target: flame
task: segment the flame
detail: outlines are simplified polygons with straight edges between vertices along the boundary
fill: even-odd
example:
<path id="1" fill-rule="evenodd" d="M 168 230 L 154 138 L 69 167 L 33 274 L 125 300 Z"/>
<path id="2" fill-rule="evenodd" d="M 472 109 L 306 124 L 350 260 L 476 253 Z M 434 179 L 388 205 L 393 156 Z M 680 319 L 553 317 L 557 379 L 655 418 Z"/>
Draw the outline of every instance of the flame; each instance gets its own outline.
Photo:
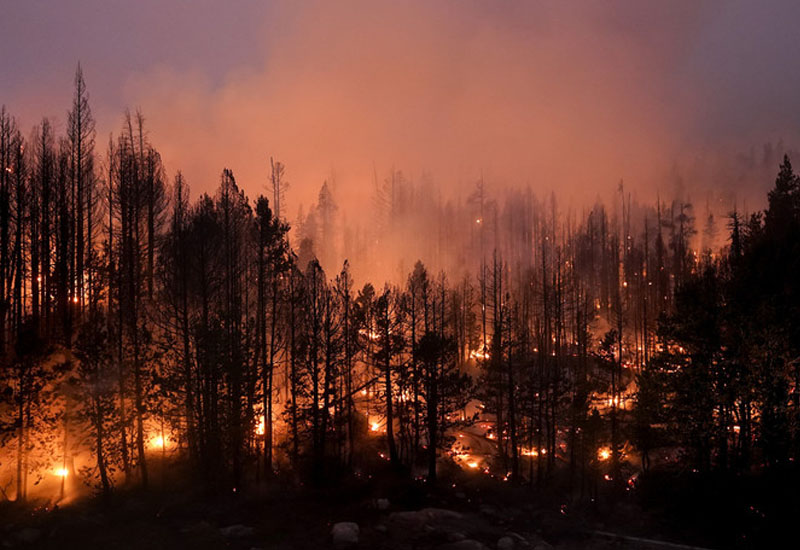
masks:
<path id="1" fill-rule="evenodd" d="M 610 407 L 622 408 L 626 408 L 625 398 L 619 395 L 613 397 L 607 397 L 607 405 Z"/>
<path id="2" fill-rule="evenodd" d="M 385 432 L 386 430 L 385 426 L 383 426 L 380 418 L 375 420 L 369 420 L 370 431 L 374 433 L 378 433 Z"/>
<path id="3" fill-rule="evenodd" d="M 380 337 L 379 333 L 376 332 L 372 330 L 360 329 L 359 330 L 359 334 L 363 336 L 366 336 L 369 340 L 373 341 L 377 341 Z"/>
<path id="4" fill-rule="evenodd" d="M 603 447 L 598 450 L 597 456 L 599 460 L 603 461 L 608 460 L 611 456 L 611 450 L 607 447 Z"/>
<path id="5" fill-rule="evenodd" d="M 472 469 L 477 469 L 479 466 L 478 462 L 471 460 L 466 463 L 467 466 Z"/>
<path id="6" fill-rule="evenodd" d="M 152 447 L 157 449 L 161 449 L 165 447 L 165 441 L 163 437 L 161 436 L 156 436 L 156 437 L 152 439 L 151 444 Z"/>
<path id="7" fill-rule="evenodd" d="M 264 435 L 265 433 L 265 418 L 262 416 L 259 421 L 256 427 L 256 434 L 259 435 Z"/>
<path id="8" fill-rule="evenodd" d="M 411 401 L 413 397 L 410 391 L 406 390 L 403 390 L 398 397 L 399 402 L 404 402 Z"/>
<path id="9" fill-rule="evenodd" d="M 490 358 L 490 354 L 485 350 L 472 350 L 470 353 L 470 357 L 471 359 L 482 360 L 486 360 Z"/>
<path id="10" fill-rule="evenodd" d="M 67 468 L 58 468 L 55 472 L 55 474 L 59 477 L 64 478 L 68 477 L 69 472 Z"/>

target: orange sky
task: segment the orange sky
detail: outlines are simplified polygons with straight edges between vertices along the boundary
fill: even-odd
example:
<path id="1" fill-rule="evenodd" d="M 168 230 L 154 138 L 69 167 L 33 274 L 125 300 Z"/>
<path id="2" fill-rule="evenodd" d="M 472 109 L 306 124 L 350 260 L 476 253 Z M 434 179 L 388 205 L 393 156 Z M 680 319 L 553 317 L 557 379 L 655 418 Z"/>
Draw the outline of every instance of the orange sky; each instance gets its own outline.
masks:
<path id="1" fill-rule="evenodd" d="M 689 189 L 726 185 L 755 202 L 770 185 L 748 176 L 732 183 L 726 163 L 738 153 L 780 139 L 796 144 L 800 77 L 780 60 L 795 59 L 798 47 L 790 14 L 799 11 L 796 3 L 692 2 L 418 2 L 232 2 L 223 7 L 206 0 L 191 3 L 144 0 L 133 8 L 122 3 L 85 0 L 68 9 L 42 4 L 11 8 L 1 30 L 2 50 L 20 52 L 1 63 L 0 99 L 30 127 L 43 113 L 64 120 L 75 61 L 81 59 L 98 121 L 98 144 L 118 128 L 124 106 L 141 108 L 171 174 L 181 168 L 195 193 L 215 189 L 222 167 L 230 167 L 251 197 L 262 191 L 270 154 L 288 165 L 290 217 L 300 204 L 313 201 L 323 180 L 334 174 L 336 198 L 354 212 L 367 208 L 374 173 L 383 178 L 394 165 L 418 180 L 424 170 L 448 193 L 463 194 L 481 174 L 495 186 L 531 184 L 539 193 L 554 190 L 581 204 L 613 191 L 621 178 L 643 198 L 672 192 L 676 162 Z"/>

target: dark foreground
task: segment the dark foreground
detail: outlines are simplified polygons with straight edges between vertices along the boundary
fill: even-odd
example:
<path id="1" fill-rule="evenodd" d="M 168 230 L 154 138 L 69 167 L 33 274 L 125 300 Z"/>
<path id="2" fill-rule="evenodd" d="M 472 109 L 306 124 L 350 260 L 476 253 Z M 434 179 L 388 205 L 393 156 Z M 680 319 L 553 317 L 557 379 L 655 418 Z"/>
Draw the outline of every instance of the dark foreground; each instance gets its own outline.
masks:
<path id="1" fill-rule="evenodd" d="M 251 490 L 213 495 L 174 481 L 146 491 L 121 489 L 112 500 L 85 499 L 63 507 L 0 505 L 0 544 L 1 548 L 86 549 L 93 548 L 116 549 L 321 549 L 338 548 L 406 550 L 563 549 L 650 548 L 654 549 L 760 547 L 785 537 L 775 522 L 790 518 L 768 518 L 769 502 L 750 507 L 726 495 L 731 482 L 669 477 L 614 497 L 605 493 L 597 502 L 569 505 L 556 495 L 514 486 L 473 473 L 451 472 L 433 492 L 421 481 L 409 481 L 386 472 L 382 475 L 353 477 L 340 481 L 335 488 L 314 489 L 280 477 Z M 790 482 L 785 493 L 769 500 L 774 504 L 795 493 Z M 340 522 L 352 522 L 358 526 L 357 537 L 348 526 L 333 527 Z M 737 488 L 737 494 L 754 494 L 765 485 L 759 481 L 751 492 Z"/>

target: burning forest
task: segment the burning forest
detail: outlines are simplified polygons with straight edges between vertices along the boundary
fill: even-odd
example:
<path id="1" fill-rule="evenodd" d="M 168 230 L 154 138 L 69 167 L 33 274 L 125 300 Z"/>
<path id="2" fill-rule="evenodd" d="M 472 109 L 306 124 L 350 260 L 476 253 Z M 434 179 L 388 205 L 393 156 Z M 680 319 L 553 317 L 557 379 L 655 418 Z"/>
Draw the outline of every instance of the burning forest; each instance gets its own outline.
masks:
<path id="1" fill-rule="evenodd" d="M 225 548 L 532 548 L 757 547 L 783 537 L 797 512 L 800 451 L 800 181 L 791 164 L 800 158 L 782 144 L 750 157 L 764 208 L 753 208 L 713 185 L 696 195 L 675 173 L 669 190 L 650 195 L 622 181 L 591 190 L 591 199 L 575 201 L 542 185 L 514 184 L 480 174 L 455 188 L 432 177 L 374 165 L 370 176 L 352 182 L 333 171 L 295 198 L 295 165 L 261 151 L 257 182 L 221 166 L 198 186 L 156 148 L 161 138 L 142 110 L 125 111 L 107 142 L 97 130 L 83 69 L 78 65 L 65 122 L 46 116 L 30 130 L 4 106 L 0 112 L 0 542 L 4 547 Z"/>

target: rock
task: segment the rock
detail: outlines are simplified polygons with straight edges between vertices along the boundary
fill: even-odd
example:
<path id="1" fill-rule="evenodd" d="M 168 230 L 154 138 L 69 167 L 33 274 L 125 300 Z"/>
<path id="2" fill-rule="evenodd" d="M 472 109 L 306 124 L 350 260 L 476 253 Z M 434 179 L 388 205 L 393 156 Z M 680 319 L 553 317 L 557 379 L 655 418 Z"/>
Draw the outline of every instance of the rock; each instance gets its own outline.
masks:
<path id="1" fill-rule="evenodd" d="M 394 512 L 389 515 L 389 521 L 398 526 L 408 529 L 420 530 L 427 520 L 427 517 L 418 511 L 401 511 L 397 512 Z"/>
<path id="2" fill-rule="evenodd" d="M 528 534 L 528 538 L 524 539 L 526 544 L 530 546 L 535 550 L 549 550 L 553 547 L 543 539 L 537 534 Z"/>
<path id="3" fill-rule="evenodd" d="M 463 530 L 464 516 L 456 511 L 439 508 L 425 508 L 417 511 L 410 511 L 394 512 L 389 514 L 387 525 L 391 537 L 398 540 L 419 539 L 426 539 L 426 549 L 429 544 L 434 546 L 445 541 L 458 542 L 448 537 L 450 532 Z M 462 536 L 458 541 L 467 538 Z"/>
<path id="4" fill-rule="evenodd" d="M 524 536 L 518 533 L 509 531 L 506 536 L 512 539 L 515 548 L 530 548 L 532 545 L 530 540 Z M 531 535 L 534 542 L 543 542 L 539 537 L 535 535 Z"/>
<path id="5" fill-rule="evenodd" d="M 183 533 L 200 534 L 206 533 L 213 530 L 214 528 L 211 524 L 206 521 L 201 521 L 187 526 L 179 530 Z"/>
<path id="6" fill-rule="evenodd" d="M 497 542 L 497 550 L 513 550 L 515 544 L 513 539 L 509 536 L 505 536 L 500 538 Z"/>
<path id="7" fill-rule="evenodd" d="M 455 532 L 448 532 L 447 534 L 447 538 L 448 542 L 455 542 L 462 541 L 466 539 L 466 537 L 463 533 L 453 531 Z"/>
<path id="8" fill-rule="evenodd" d="M 462 519 L 463 515 L 457 512 L 451 510 L 436 508 L 426 508 L 419 511 L 419 513 L 425 516 L 428 520 L 433 521 L 456 520 Z"/>
<path id="9" fill-rule="evenodd" d="M 227 538 L 240 538 L 252 536 L 254 533 L 254 529 L 250 527 L 240 524 L 236 524 L 224 528 L 220 528 L 221 535 Z"/>
<path id="10" fill-rule="evenodd" d="M 390 507 L 390 503 L 389 499 L 384 498 L 380 498 L 376 500 L 376 508 L 379 510 L 386 510 Z"/>
<path id="11" fill-rule="evenodd" d="M 389 515 L 389 521 L 410 528 L 421 528 L 428 523 L 433 523 L 459 520 L 463 518 L 462 514 L 451 510 L 436 508 L 425 508 L 418 511 L 408 511 L 394 512 Z"/>
<path id="12" fill-rule="evenodd" d="M 385 533 L 389 530 L 388 529 L 385 524 L 379 524 L 375 526 L 375 530 L 381 533 Z"/>
<path id="13" fill-rule="evenodd" d="M 41 531 L 37 529 L 28 527 L 24 528 L 16 534 L 16 539 L 20 542 L 24 544 L 32 544 L 36 542 L 40 539 L 41 535 Z"/>
<path id="14" fill-rule="evenodd" d="M 486 505 L 482 505 L 479 509 L 480 513 L 487 516 L 491 518 L 497 518 L 501 517 L 498 510 L 492 506 Z"/>
<path id="15" fill-rule="evenodd" d="M 340 522 L 333 525 L 331 533 L 333 542 L 335 546 L 340 547 L 349 546 L 357 544 L 359 539 L 359 526 L 353 522 Z"/>
<path id="16" fill-rule="evenodd" d="M 487 547 L 478 541 L 470 539 L 466 539 L 460 541 L 448 543 L 444 545 L 438 547 L 438 550 L 487 550 Z"/>

